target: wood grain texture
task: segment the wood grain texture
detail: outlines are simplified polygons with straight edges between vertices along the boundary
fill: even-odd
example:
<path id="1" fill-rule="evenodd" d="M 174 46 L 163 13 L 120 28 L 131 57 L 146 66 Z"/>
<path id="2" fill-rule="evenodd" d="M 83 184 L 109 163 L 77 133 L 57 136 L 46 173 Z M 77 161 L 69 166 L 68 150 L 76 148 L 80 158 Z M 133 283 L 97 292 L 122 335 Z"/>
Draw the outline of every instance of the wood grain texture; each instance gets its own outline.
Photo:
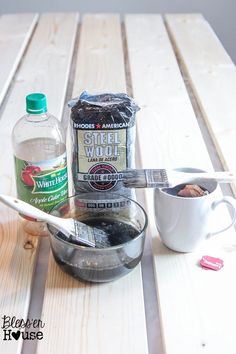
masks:
<path id="1" fill-rule="evenodd" d="M 204 243 L 201 248 L 191 254 L 179 254 L 167 249 L 161 242 L 155 226 L 152 191 L 146 191 L 146 209 L 148 213 L 152 239 L 157 291 L 158 297 L 164 346 L 163 351 L 168 354 L 224 353 L 234 354 L 236 349 L 236 342 L 234 333 L 236 310 L 235 302 L 236 290 L 233 279 L 236 262 L 235 254 L 236 250 L 235 231 L 231 230 L 221 234 Z M 177 62 L 164 25 L 160 16 L 156 15 L 127 15 L 125 21 L 129 58 L 130 64 L 132 85 L 134 97 L 142 108 L 138 115 L 138 139 L 140 147 L 140 158 L 143 167 L 151 168 L 191 166 L 206 169 L 213 169 L 205 146 L 178 67 Z M 198 267 L 198 263 L 203 254 L 221 257 L 225 262 L 225 266 L 220 272 L 206 271 Z M 214 222 L 216 228 L 229 221 L 227 210 L 223 209 L 216 211 Z"/>
<path id="2" fill-rule="evenodd" d="M 236 91 L 236 69 L 234 64 L 224 49 L 221 43 L 208 23 L 201 15 L 166 15 L 167 23 L 171 36 L 174 40 L 179 57 L 183 64 L 195 95 L 208 127 L 215 143 L 223 165 L 226 170 L 236 171 L 236 160 L 233 152 L 236 147 L 236 105 L 235 101 Z M 234 183 L 233 188 L 236 196 L 236 187 Z"/>
<path id="3" fill-rule="evenodd" d="M 69 71 L 72 55 L 75 36 L 77 25 L 77 14 L 46 14 L 41 17 L 32 41 L 28 49 L 23 62 L 15 77 L 11 93 L 4 108 L 1 113 L 1 125 L 0 136 L 1 144 L 0 149 L 2 166 L 7 166 L 7 168 L 1 169 L 0 185 L 6 194 L 14 194 L 15 186 L 13 175 L 13 161 L 11 143 L 11 135 L 13 127 L 18 119 L 25 114 L 25 96 L 31 92 L 42 92 L 46 94 L 48 103 L 48 111 L 60 119 L 62 114 Z M 5 150 L 10 153 L 4 154 Z"/>
<path id="4" fill-rule="evenodd" d="M 9 15 L 5 15 L 1 16 L 0 21 L 0 54 L 1 52 L 0 61 L 0 105 L 4 97 L 10 84 L 11 80 L 20 61 L 26 47 L 29 41 L 37 20 L 38 16 L 35 14 L 13 14 Z"/>
<path id="5" fill-rule="evenodd" d="M 86 15 L 83 19 L 80 38 L 80 45 L 78 53 L 76 68 L 76 78 L 80 78 L 74 81 L 73 96 L 76 97 L 85 89 L 92 93 L 107 92 L 113 92 L 114 90 L 118 92 L 126 92 L 125 72 L 121 33 L 120 20 L 118 16 L 90 15 Z"/>
<path id="6" fill-rule="evenodd" d="M 80 282 L 63 273 L 56 264 L 51 255 L 50 260 L 43 307 L 42 320 L 46 323 L 45 330 L 45 340 L 38 343 L 38 354 L 49 352 L 61 354 L 73 353 L 88 354 L 119 354 L 124 353 L 143 354 L 147 353 L 147 342 L 141 272 L 139 266 L 128 275 L 114 282 L 102 284 L 93 284 Z M 120 25 L 118 16 L 112 15 L 88 15 L 83 18 L 77 63 L 73 95 L 78 96 L 83 89 L 87 88 L 90 92 L 109 91 L 124 91 L 126 87 Z"/>
<path id="7" fill-rule="evenodd" d="M 51 111 L 60 117 L 64 102 L 66 86 L 77 25 L 77 14 L 48 14 L 41 17 L 35 33 L 29 46 L 23 61 L 14 81 L 7 101 L 1 113 L 0 128 L 0 163 L 1 167 L 0 184 L 0 193 L 15 195 L 15 188 L 13 158 L 13 153 L 11 145 L 11 134 L 14 124 L 25 113 L 25 95 L 30 92 L 41 91 L 46 93 Z M 0 210 L 0 317 L 7 315 L 26 319 L 30 298 L 32 278 L 37 254 L 38 239 L 24 233 L 18 221 L 17 213 L 1 204 Z M 21 353 L 22 340 L 3 341 L 1 330 L 0 353 Z M 26 242 L 30 242 L 32 249 L 23 248 Z"/>
<path id="8" fill-rule="evenodd" d="M 209 165 L 209 158 L 204 159 L 201 157 L 207 155 L 207 149 L 203 143 L 203 139 L 198 127 L 198 125 L 176 61 L 173 55 L 171 45 L 168 40 L 167 35 L 160 16 L 156 15 L 145 16 L 145 15 L 127 17 L 126 28 L 132 84 L 134 96 L 141 108 L 137 121 L 141 149 L 145 157 L 153 151 L 157 151 L 154 159 L 145 160 L 146 168 L 152 167 L 163 166 L 167 168 L 172 168 L 182 166 L 196 167 L 206 169 Z M 165 155 L 161 152 L 165 146 Z M 179 132 L 175 136 L 174 132 Z M 147 142 L 151 142 L 151 147 Z M 198 147 L 198 153 L 195 152 Z"/>

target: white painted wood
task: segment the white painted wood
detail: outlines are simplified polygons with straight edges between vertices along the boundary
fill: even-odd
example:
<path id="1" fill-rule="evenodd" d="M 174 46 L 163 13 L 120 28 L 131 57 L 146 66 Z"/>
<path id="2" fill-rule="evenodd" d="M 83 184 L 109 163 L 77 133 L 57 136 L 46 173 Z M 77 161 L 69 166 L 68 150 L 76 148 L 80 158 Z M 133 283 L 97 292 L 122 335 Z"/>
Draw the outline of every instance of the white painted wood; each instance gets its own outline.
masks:
<path id="1" fill-rule="evenodd" d="M 0 192 L 11 195 L 15 195 L 15 183 L 14 178 L 13 155 L 11 144 L 11 134 L 14 123 L 25 113 L 25 95 L 30 92 L 41 91 L 47 94 L 49 110 L 60 118 L 64 102 L 69 70 L 73 49 L 78 19 L 76 14 L 48 14 L 42 16 L 14 81 L 7 101 L 1 113 L 0 128 L 0 164 L 1 168 L 0 181 Z M 30 300 L 32 279 L 39 240 L 24 233 L 18 220 L 17 213 L 1 204 L 0 209 L 0 310 L 1 317 L 5 315 L 26 319 Z M 10 354 L 21 353 L 22 340 L 2 341 L 2 329 L 1 329 L 0 352 Z M 32 245 L 32 249 L 25 249 L 24 245 L 29 241 Z"/>
<path id="2" fill-rule="evenodd" d="M 46 324 L 44 331 L 46 339 L 39 342 L 38 347 L 38 354 L 48 353 L 52 354 L 56 353 L 65 354 L 69 353 L 94 354 L 119 354 L 124 353 L 143 354 L 147 353 L 147 342 L 141 272 L 140 266 L 126 276 L 114 282 L 101 284 L 82 283 L 63 273 L 55 263 L 51 255 L 50 260 L 43 307 L 42 319 Z M 88 15 L 83 18 L 73 93 L 74 96 L 78 96 L 82 90 L 87 89 L 91 92 L 111 91 L 124 91 L 126 87 L 119 17 L 114 15 Z"/>
<path id="3" fill-rule="evenodd" d="M 235 157 L 236 141 L 236 106 L 235 102 L 236 92 L 236 68 L 208 23 L 201 15 L 166 15 L 168 27 L 175 43 L 180 59 L 183 64 L 191 83 L 194 92 L 211 134 L 215 143 L 225 169 L 236 171 L 236 161 Z M 236 194 L 236 186 L 233 184 L 235 196 Z"/>
<path id="4" fill-rule="evenodd" d="M 9 86 L 16 69 L 19 63 L 33 31 L 38 17 L 36 14 L 12 14 L 10 15 L 5 15 L 1 16 L 0 21 L 0 54 L 1 52 L 0 61 L 0 104 L 1 104 Z"/>
<path id="5" fill-rule="evenodd" d="M 235 329 L 236 308 L 235 304 L 236 288 L 234 283 L 236 262 L 235 254 L 236 246 L 235 230 L 230 230 L 204 243 L 200 249 L 190 254 L 180 254 L 173 252 L 162 245 L 155 226 L 153 207 L 153 198 L 152 191 L 146 191 L 146 209 L 148 213 L 153 246 L 153 252 L 157 291 L 161 320 L 162 333 L 165 353 L 170 354 L 194 354 L 198 353 L 219 354 L 223 353 L 232 354 L 236 351 Z M 138 138 L 140 149 L 140 158 L 143 167 L 151 168 L 192 166 L 209 170 L 212 166 L 205 146 L 190 102 L 164 25 L 159 15 L 127 15 L 125 20 L 133 93 L 134 97 L 142 108 L 138 115 Z M 206 271 L 197 266 L 200 259 L 204 254 L 221 257 L 225 262 L 225 266 L 220 272 Z M 215 227 L 228 221 L 227 209 L 221 209 L 215 216 Z"/>

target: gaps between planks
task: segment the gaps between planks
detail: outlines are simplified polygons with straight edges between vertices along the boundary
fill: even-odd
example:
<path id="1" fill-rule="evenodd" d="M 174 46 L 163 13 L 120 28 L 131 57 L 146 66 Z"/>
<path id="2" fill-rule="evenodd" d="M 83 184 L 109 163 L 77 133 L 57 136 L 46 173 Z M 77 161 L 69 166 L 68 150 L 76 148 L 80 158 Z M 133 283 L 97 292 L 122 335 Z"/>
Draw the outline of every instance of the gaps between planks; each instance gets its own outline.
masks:
<path id="1" fill-rule="evenodd" d="M 193 84 L 192 86 L 191 80 L 181 57 L 179 53 L 174 39 L 172 35 L 165 17 L 164 16 L 163 21 L 176 58 L 186 89 L 200 129 L 208 152 L 210 158 L 215 171 L 223 171 L 224 167 L 219 155 L 217 147 L 213 139 L 210 131 L 206 123 L 204 114 L 194 94 Z M 220 187 L 224 195 L 229 195 L 233 197 L 233 191 L 230 184 L 221 184 Z M 228 209 L 232 217 L 232 211 L 230 207 Z"/>
<path id="2" fill-rule="evenodd" d="M 128 16 L 129 27 L 128 41 L 132 66 L 132 75 L 135 96 L 142 101 L 144 107 L 147 102 L 152 109 L 145 116 L 145 110 L 142 115 L 143 119 L 142 124 L 143 131 L 139 131 L 139 136 L 144 144 L 144 149 L 141 156 L 144 163 L 150 163 L 150 167 L 154 167 L 154 161 L 157 165 L 165 157 L 165 163 L 170 163 L 172 158 L 180 167 L 183 161 L 186 165 L 193 160 L 195 164 L 203 165 L 202 168 L 211 168 L 210 160 L 207 155 L 206 147 L 201 134 L 184 85 L 182 77 L 179 73 L 179 67 L 176 63 L 176 59 L 162 25 L 158 17 L 141 15 Z M 198 293 L 194 291 L 201 279 L 198 275 L 198 269 L 193 268 L 193 275 L 188 271 L 195 262 L 195 255 L 176 256 L 162 246 L 158 238 L 155 226 L 150 224 L 153 235 L 153 252 L 156 264 L 157 290 L 160 300 L 159 304 L 164 332 L 163 341 L 167 352 L 188 352 L 184 348 L 193 352 L 197 343 L 195 334 L 191 337 L 186 324 L 191 323 L 194 332 L 202 336 L 202 328 L 199 324 L 197 318 L 198 311 L 193 300 Z M 163 134 L 160 138 L 160 144 L 154 140 L 153 145 L 156 150 L 150 151 L 145 145 L 144 134 L 149 138 L 150 129 L 147 126 L 149 118 L 152 125 L 153 130 L 160 133 L 165 132 L 166 125 L 157 124 L 165 122 L 165 115 L 170 123 L 174 123 L 167 136 L 173 149 L 168 149 L 168 141 Z M 182 122 L 184 131 L 189 134 L 185 136 L 187 139 L 184 143 L 186 147 L 186 153 L 178 149 L 179 143 L 183 137 L 182 131 L 175 132 L 177 125 L 183 116 L 186 118 Z M 194 148 L 198 143 L 201 153 L 193 158 Z M 172 107 L 168 107 L 170 95 L 173 95 L 173 103 L 177 113 Z M 168 294 L 171 294 L 176 285 L 176 297 L 168 299 Z M 155 108 L 159 104 L 161 109 L 159 116 L 155 117 Z M 149 210 L 150 217 L 153 210 L 153 202 L 150 197 Z M 186 287 L 186 295 L 182 294 L 180 284 Z M 184 301 L 184 296 L 188 296 L 189 301 Z M 182 348 L 181 343 L 182 338 L 177 334 L 183 334 Z M 187 141 L 190 134 L 192 143 Z M 176 306 L 176 298 L 181 306 Z M 156 50 L 151 50 L 153 44 Z M 158 44 L 163 46 L 158 50 Z M 156 22 L 160 22 L 159 29 Z M 199 299 L 195 302 L 199 306 Z M 148 49 L 145 53 L 145 44 Z M 179 94 L 177 102 L 176 93 Z M 158 156 L 159 150 L 162 157 Z M 145 56 L 148 56 L 145 64 Z M 173 81 L 167 81 L 171 77 Z M 178 133 L 178 139 L 174 139 Z M 153 143 L 149 140 L 150 146 Z M 202 162 L 202 155 L 205 160 Z M 148 90 L 150 90 L 150 99 Z M 162 150 L 159 149 L 159 144 Z"/>
<path id="3" fill-rule="evenodd" d="M 81 29 L 82 24 L 80 19 L 79 18 L 78 22 L 75 39 L 74 47 L 70 69 L 69 76 L 66 93 L 65 98 L 64 109 L 62 115 L 62 122 L 61 120 L 62 125 L 66 131 L 68 131 L 67 130 L 69 126 L 69 119 L 70 112 L 69 108 L 67 104 L 70 99 L 74 98 L 73 95 L 73 88 L 76 69 L 76 65 L 79 47 L 80 43 Z"/>
<path id="4" fill-rule="evenodd" d="M 4 296 L 1 298 L 3 310 L 7 315 L 15 315 L 19 318 L 26 318 L 29 313 L 29 305 L 32 293 L 32 280 L 36 270 L 35 267 L 37 259 L 37 238 L 32 237 L 32 243 L 34 247 L 32 251 L 27 251 L 27 255 L 21 249 L 21 244 L 23 248 L 24 240 L 31 240 L 31 238 L 17 233 L 16 215 L 3 208 L 2 216 L 4 221 L 4 215 L 15 224 L 11 228 L 7 226 L 7 231 L 6 236 L 10 235 L 9 228 L 11 231 L 12 240 L 6 239 L 6 243 L 7 252 L 5 253 L 6 257 L 2 257 L 2 262 L 9 263 L 8 271 L 3 273 L 2 286 L 6 281 L 9 294 L 7 303 Z M 34 42 L 29 41 L 28 45 L 22 58 L 21 63 L 18 67 L 3 107 L 2 108 L 3 118 L 0 122 L 2 129 L 2 137 L 7 138 L 6 141 L 9 146 L 8 152 L 12 154 L 12 150 L 9 142 L 12 126 L 17 116 L 15 113 L 22 115 L 23 108 L 19 102 L 23 102 L 22 98 L 24 93 L 34 89 L 35 81 L 37 77 L 37 86 L 44 83 L 49 92 L 53 91 L 51 85 L 53 80 L 45 78 L 45 80 L 40 81 L 38 77 L 37 70 L 34 72 L 29 62 L 29 56 L 32 57 L 34 50 L 36 51 L 38 43 L 38 33 L 33 32 L 31 38 Z M 74 45 L 72 35 L 77 32 L 73 29 L 73 24 L 75 25 L 76 16 L 72 15 L 69 22 L 69 15 L 62 16 L 60 15 L 55 15 L 56 20 L 64 22 L 59 27 L 70 34 L 68 40 L 62 42 L 60 34 L 57 34 L 59 48 L 63 43 L 63 48 L 67 48 L 65 54 L 62 58 L 70 68 L 71 53 L 70 48 L 73 49 Z M 68 79 L 67 71 L 62 73 L 61 84 L 62 91 L 58 90 L 58 96 L 54 97 L 54 109 L 57 110 L 58 101 L 64 102 L 65 96 L 65 90 L 64 89 Z M 8 167 L 5 179 L 5 175 L 0 177 L 8 183 L 5 187 L 4 192 L 15 193 L 15 188 L 13 189 L 14 184 L 12 179 L 13 167 L 11 163 Z M 12 346 L 7 348 L 8 352 L 15 352 L 16 345 L 19 353 L 21 344 L 20 340 L 17 342 L 11 342 Z M 29 74 L 29 79 L 16 81 L 16 80 L 23 71 L 27 78 L 28 71 L 32 72 L 32 78 Z M 14 282 L 14 278 L 10 277 L 13 267 L 16 276 L 18 276 L 17 282 Z M 39 63 L 38 70 L 45 63 L 45 59 L 42 55 L 42 59 Z M 47 21 L 53 21 L 53 15 L 47 15 Z M 40 30 L 42 35 L 46 27 L 42 25 Z M 10 296 L 17 296 L 11 303 Z M 64 19 L 68 25 L 68 29 L 63 26 L 65 23 Z M 15 242 L 14 246 L 16 250 L 12 250 L 13 246 L 11 241 Z M 17 285 L 21 291 L 14 291 Z M 14 256 L 14 263 L 11 259 L 12 253 Z M 4 351 L 3 342 L 0 348 Z M 1 251 L 4 252 L 4 247 L 1 247 Z M 57 118 L 60 118 L 60 110 Z M 35 31 L 39 29 L 36 25 Z M 15 101 L 15 105 L 10 104 Z M 9 277 L 8 282 L 5 277 Z M 3 286 L 3 292 L 6 291 Z M 25 267 L 25 271 L 21 270 Z"/>
<path id="5" fill-rule="evenodd" d="M 161 354 L 163 346 L 160 326 L 160 320 L 157 295 L 155 282 L 154 269 L 152 250 L 152 243 L 149 225 L 146 232 L 145 246 L 141 262 L 142 280 L 144 300 L 146 321 L 147 335 L 149 354 Z M 125 22 L 121 21 L 121 28 L 125 69 L 127 93 L 133 98 L 133 93 L 131 73 L 126 32 Z M 135 163 L 137 168 L 143 168 L 146 166 L 141 166 L 140 151 L 141 148 L 137 141 L 137 130 L 136 132 Z M 147 201 L 146 196 L 143 190 L 137 190 L 136 192 L 138 201 L 146 210 Z M 156 342 L 158 338 L 158 345 Z"/>
<path id="6" fill-rule="evenodd" d="M 130 64 L 129 59 L 127 42 L 125 26 L 125 22 L 121 22 L 121 30 L 122 40 L 123 50 L 124 60 L 125 72 L 126 82 L 127 94 L 133 97 L 133 93 L 131 75 Z M 137 140 L 136 143 L 137 145 Z M 140 164 L 140 161 L 139 162 Z"/>
<path id="7" fill-rule="evenodd" d="M 34 270 L 32 286 L 31 291 L 31 296 L 30 303 L 28 311 L 28 318 L 41 318 L 44 299 L 44 295 L 47 276 L 50 251 L 50 246 L 48 237 L 43 237 L 39 242 L 38 249 L 38 253 Z M 73 80 L 73 76 L 75 71 L 75 65 L 79 44 L 80 28 L 81 26 L 79 17 L 78 20 L 74 42 L 73 46 L 72 57 L 70 64 L 70 66 L 67 83 L 67 87 L 65 95 L 64 107 L 63 109 L 61 122 L 64 129 L 67 130 L 69 119 L 68 120 L 69 114 L 67 104 L 68 100 L 72 97 Z M 37 347 L 37 341 L 24 341 L 21 354 L 36 353 Z M 40 293 L 41 298 L 40 303 L 36 297 Z M 70 161 L 70 156 L 67 156 L 68 161 L 68 168 Z M 69 179 L 71 174 L 69 167 L 68 169 Z M 71 186 L 69 186 L 69 195 L 71 195 Z"/>
<path id="8" fill-rule="evenodd" d="M 10 82 L 7 86 L 7 88 L 3 94 L 2 100 L 1 98 L 0 101 L 0 122 L 1 120 L 2 114 L 8 101 L 8 99 L 11 93 L 13 84 L 14 84 L 16 76 L 17 76 L 23 62 L 26 54 L 36 31 L 39 21 L 40 17 L 36 12 L 35 17 L 35 18 L 31 26 L 33 27 L 29 35 L 28 36 L 28 41 L 27 38 L 24 40 L 27 40 L 27 44 L 24 47 L 21 53 L 21 57 L 18 62 L 11 77 Z"/>
<path id="9" fill-rule="evenodd" d="M 75 39 L 74 46 L 70 68 L 69 75 L 65 97 L 64 107 L 62 115 L 62 122 L 61 120 L 62 125 L 66 132 L 66 147 L 68 153 L 69 150 L 70 152 L 69 154 L 67 153 L 68 173 L 68 180 L 72 182 L 70 183 L 69 184 L 69 196 L 72 196 L 74 194 L 73 185 L 72 171 L 70 167 L 72 164 L 71 143 L 70 122 L 70 110 L 68 106 L 68 101 L 73 98 L 73 90 L 77 59 L 80 42 L 81 28 L 81 20 L 79 19 L 78 21 Z"/>
<path id="10" fill-rule="evenodd" d="M 54 338 L 60 350 L 73 348 L 74 349 L 91 352 L 95 342 L 96 349 L 104 353 L 112 348 L 117 352 L 123 348 L 130 348 L 130 351 L 147 353 L 145 316 L 143 298 L 143 290 L 141 282 L 141 272 L 139 266 L 131 275 L 110 284 L 102 284 L 99 286 L 89 286 L 72 279 L 61 273 L 50 256 L 48 277 L 46 287 L 47 292 L 44 301 L 43 314 L 43 318 L 49 322 L 49 335 L 58 325 L 58 334 L 61 330 L 60 321 L 55 324 L 49 314 L 58 303 L 55 302 L 55 296 L 53 296 L 53 288 L 63 280 L 63 286 L 68 283 L 69 293 L 60 288 L 60 296 L 59 300 L 66 306 L 66 302 L 70 300 L 84 302 L 84 314 L 78 313 L 77 323 L 81 322 L 81 338 L 76 338 L 65 339 L 61 342 L 62 338 L 57 336 Z M 77 82 L 75 76 L 73 96 L 78 95 L 83 89 L 87 88 L 91 91 L 103 90 L 124 91 L 126 86 L 123 62 L 122 44 L 120 39 L 120 23 L 116 15 L 112 20 L 112 15 L 98 15 L 88 16 L 83 17 L 84 22 L 82 27 L 77 59 Z M 118 333 L 122 333 L 126 327 L 130 336 L 124 336 L 120 334 L 120 340 L 118 345 L 113 345 L 117 342 L 108 343 L 103 337 L 107 335 L 114 325 L 113 321 L 117 318 L 119 324 L 123 324 L 121 328 L 117 328 Z M 134 323 L 120 319 L 121 314 L 120 309 L 128 307 L 128 315 L 134 314 Z M 46 347 L 41 342 L 36 350 L 43 353 L 46 349 L 51 350 L 50 346 L 54 343 L 51 335 L 50 342 L 45 343 Z M 87 339 L 86 334 L 88 329 L 95 330 L 94 343 L 87 343 Z M 99 300 L 99 306 L 94 309 L 101 315 L 95 319 L 93 315 L 94 312 L 93 303 Z M 56 310 L 64 316 L 63 307 L 56 307 L 55 316 Z M 63 320 L 64 325 L 71 319 L 66 315 Z M 110 320 L 109 306 L 114 310 Z M 110 32 L 114 30 L 115 36 L 114 41 Z M 111 291 L 115 297 L 110 301 L 110 295 Z M 108 44 L 113 50 L 111 53 L 107 48 Z M 136 332 L 137 341 L 131 340 L 135 335 Z M 108 56 L 114 54 L 114 61 Z M 113 309 L 114 303 L 118 305 Z M 102 327 L 104 331 L 99 334 Z M 96 41 L 96 35 L 100 41 Z M 96 26 L 97 31 L 92 29 Z M 131 301 L 133 297 L 136 301 Z M 53 350 L 58 349 L 53 346 Z M 92 304 L 88 306 L 91 300 Z"/>
<path id="11" fill-rule="evenodd" d="M 235 117 L 235 105 L 234 101 L 236 90 L 236 83 L 235 66 L 231 59 L 213 30 L 209 24 L 203 16 L 198 14 L 173 14 L 175 15 L 166 14 L 166 20 L 170 31 L 176 43 L 177 50 L 182 59 L 183 64 L 189 75 L 189 79 L 192 85 L 193 91 L 201 108 L 206 125 L 212 137 L 222 164 L 225 169 L 234 171 L 236 168 L 234 154 L 230 152 L 234 149 L 236 130 L 234 115 Z M 236 188 L 234 183 L 231 184 L 234 195 L 236 195 Z M 194 37 L 194 43 L 190 38 Z"/>

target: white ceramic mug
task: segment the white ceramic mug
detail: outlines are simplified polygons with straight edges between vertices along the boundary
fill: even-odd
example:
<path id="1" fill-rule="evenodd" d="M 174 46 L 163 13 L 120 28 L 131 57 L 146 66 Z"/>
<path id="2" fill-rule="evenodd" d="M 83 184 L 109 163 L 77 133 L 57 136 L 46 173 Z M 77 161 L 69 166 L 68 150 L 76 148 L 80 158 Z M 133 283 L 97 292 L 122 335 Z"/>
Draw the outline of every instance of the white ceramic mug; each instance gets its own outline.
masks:
<path id="1" fill-rule="evenodd" d="M 154 202 L 156 225 L 163 243 L 169 248 L 178 252 L 192 252 L 203 241 L 211 236 L 224 231 L 233 226 L 236 220 L 236 202 L 234 198 L 226 196 L 219 199 L 218 192 L 218 183 L 213 180 L 206 180 L 202 179 L 195 182 L 197 184 L 209 191 L 209 194 L 199 197 L 181 197 L 176 195 L 177 188 L 172 190 L 167 188 L 161 189 L 155 189 L 154 194 Z M 210 220 L 215 208 L 221 203 L 225 203 L 231 206 L 234 212 L 232 220 L 227 226 L 220 230 L 212 230 L 212 228 Z M 205 172 L 201 170 L 190 168 L 177 169 L 184 172 Z"/>

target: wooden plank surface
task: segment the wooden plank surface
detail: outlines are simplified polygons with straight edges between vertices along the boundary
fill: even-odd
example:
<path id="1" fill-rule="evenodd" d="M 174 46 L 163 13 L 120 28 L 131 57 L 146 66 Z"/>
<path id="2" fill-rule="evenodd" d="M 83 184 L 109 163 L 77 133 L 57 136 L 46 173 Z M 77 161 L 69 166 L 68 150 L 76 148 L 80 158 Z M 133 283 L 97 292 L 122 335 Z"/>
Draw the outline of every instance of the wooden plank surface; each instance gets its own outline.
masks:
<path id="1" fill-rule="evenodd" d="M 198 353 L 219 354 L 223 353 L 232 354 L 236 352 L 236 343 L 234 334 L 236 310 L 235 302 L 236 290 L 233 279 L 236 262 L 235 253 L 236 247 L 235 230 L 230 230 L 204 243 L 196 252 L 189 254 L 181 254 L 173 252 L 162 245 L 155 226 L 153 208 L 153 198 L 152 191 L 146 191 L 146 209 L 148 213 L 153 242 L 154 264 L 164 346 L 163 351 L 168 354 L 193 354 Z M 166 167 L 170 168 L 185 166 L 196 167 L 210 170 L 212 166 L 205 146 L 183 81 L 164 25 L 159 15 L 128 15 L 125 20 L 133 93 L 135 99 L 140 104 L 142 109 L 138 115 L 138 138 L 140 146 L 140 156 L 143 167 L 155 168 Z M 199 259 L 205 254 L 222 257 L 225 262 L 225 267 L 219 272 L 205 271 L 198 266 Z M 215 227 L 222 223 L 228 222 L 228 215 L 225 208 L 217 212 L 215 220 Z"/>
<path id="2" fill-rule="evenodd" d="M 110 92 L 116 91 L 125 92 L 126 90 L 125 74 L 122 44 L 121 37 L 121 32 L 119 20 L 118 16 L 103 16 L 98 15 L 90 16 L 88 15 L 84 17 L 84 21 L 82 25 L 79 50 L 78 55 L 76 76 L 77 80 L 74 81 L 73 92 L 74 96 L 78 95 L 85 89 L 92 93 L 103 92 L 105 91 Z"/>
<path id="3" fill-rule="evenodd" d="M 0 163 L 1 167 L 0 184 L 0 193 L 15 195 L 15 183 L 14 178 L 13 155 L 11 144 L 11 132 L 16 121 L 25 114 L 25 95 L 31 92 L 43 92 L 47 94 L 49 110 L 57 116 L 61 116 L 65 95 L 77 24 L 77 14 L 46 14 L 41 17 L 38 25 L 20 68 L 12 85 L 11 91 L 5 106 L 1 111 L 0 130 Z M 38 241 L 37 237 L 31 237 L 22 231 L 19 226 L 17 213 L 0 204 L 1 221 L 0 228 L 0 241 L 1 245 L 0 252 L 0 314 L 25 319 L 27 316 L 30 297 L 32 278 L 37 253 Z M 21 353 L 22 340 L 3 341 L 1 332 L 0 353 Z M 25 242 L 31 242 L 32 249 L 24 249 Z"/>
<path id="4" fill-rule="evenodd" d="M 236 105 L 235 101 L 236 93 L 236 69 L 234 64 L 226 52 L 207 21 L 201 15 L 195 14 L 186 14 L 184 15 L 167 15 L 166 18 L 170 33 L 175 43 L 177 52 L 184 67 L 199 105 L 215 143 L 225 169 L 236 171 L 236 161 L 234 152 L 236 148 Z M 234 183 L 233 188 L 236 196 L 236 187 Z"/>
<path id="5" fill-rule="evenodd" d="M 33 31 L 38 17 L 36 14 L 13 14 L 9 15 L 5 15 L 1 16 L 0 21 L 0 54 L 1 52 L 0 61 L 0 105 L 6 93 L 12 78 L 19 63 Z"/>
<path id="6" fill-rule="evenodd" d="M 50 260 L 42 315 L 42 319 L 46 324 L 44 333 L 46 339 L 38 343 L 38 354 L 45 353 L 68 354 L 66 353 L 97 354 L 124 353 L 143 354 L 147 353 L 147 342 L 141 272 L 139 266 L 128 275 L 114 282 L 99 285 L 80 282 L 63 273 L 55 263 L 51 255 Z M 112 15 L 88 15 L 83 18 L 75 76 L 73 96 L 78 96 L 82 90 L 87 89 L 91 92 L 112 91 L 126 91 L 124 64 L 122 51 L 121 30 L 118 16 Z"/>

